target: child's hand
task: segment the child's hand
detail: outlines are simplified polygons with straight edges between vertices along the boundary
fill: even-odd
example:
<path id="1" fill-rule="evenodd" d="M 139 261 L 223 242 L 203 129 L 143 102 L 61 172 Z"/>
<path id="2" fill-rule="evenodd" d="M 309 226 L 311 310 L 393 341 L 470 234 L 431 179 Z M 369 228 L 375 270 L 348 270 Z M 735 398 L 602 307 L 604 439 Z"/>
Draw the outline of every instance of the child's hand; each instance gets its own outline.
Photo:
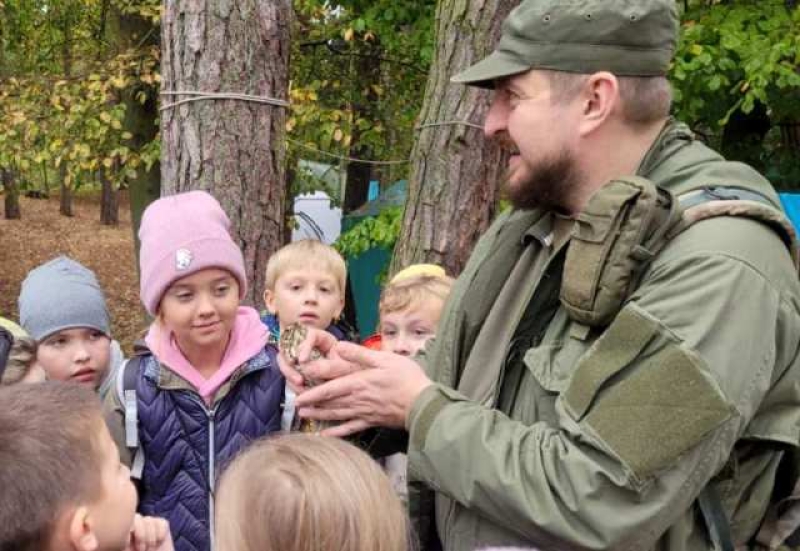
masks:
<path id="1" fill-rule="evenodd" d="M 136 514 L 130 536 L 130 540 L 127 551 L 174 551 L 174 548 L 169 528 L 168 522 L 164 519 L 153 517 L 146 517 Z"/>

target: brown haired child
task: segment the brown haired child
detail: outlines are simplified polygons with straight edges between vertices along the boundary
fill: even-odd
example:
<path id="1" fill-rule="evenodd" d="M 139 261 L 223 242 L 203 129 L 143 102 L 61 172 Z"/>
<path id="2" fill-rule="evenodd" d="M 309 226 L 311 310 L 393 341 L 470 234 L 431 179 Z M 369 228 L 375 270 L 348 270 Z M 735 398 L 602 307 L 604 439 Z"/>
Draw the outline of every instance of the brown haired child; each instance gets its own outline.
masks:
<path id="1" fill-rule="evenodd" d="M 72 383 L 47 382 L 36 384 L 0 388 L 0 533 L 0 549 L 22 551 L 121 551 L 125 549 L 171 551 L 172 546 L 167 525 L 162 519 L 135 517 L 136 493 L 127 468 L 120 464 L 118 452 L 103 419 L 99 398 L 90 388 Z"/>

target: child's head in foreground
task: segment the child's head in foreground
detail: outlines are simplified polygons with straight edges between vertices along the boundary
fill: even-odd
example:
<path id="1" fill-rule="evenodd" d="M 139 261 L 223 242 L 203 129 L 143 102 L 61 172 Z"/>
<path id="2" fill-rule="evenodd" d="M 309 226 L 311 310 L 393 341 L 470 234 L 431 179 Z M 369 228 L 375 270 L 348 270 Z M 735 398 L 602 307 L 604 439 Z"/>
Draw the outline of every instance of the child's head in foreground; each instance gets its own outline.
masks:
<path id="1" fill-rule="evenodd" d="M 408 521 L 403 508 L 379 466 L 363 451 L 340 439 L 304 434 L 292 434 L 258 441 L 236 458 L 225 472 L 219 485 L 216 523 L 218 550 L 223 551 L 314 551 L 320 549 L 342 551 L 407 551 Z"/>
<path id="2" fill-rule="evenodd" d="M 51 380 L 77 382 L 96 389 L 103 383 L 109 371 L 111 360 L 111 336 L 110 319 L 103 292 L 94 273 L 83 265 L 65 256 L 59 256 L 30 271 L 23 282 L 18 300 L 21 325 L 35 342 L 21 344 L 23 353 L 15 356 L 19 359 L 26 357 L 24 352 L 32 352 L 30 368 L 35 363 L 43 369 Z"/>
<path id="3" fill-rule="evenodd" d="M 89 551 L 122 550 L 127 546 L 136 508 L 136 493 L 127 468 L 120 464 L 118 451 L 104 423 L 99 399 L 91 389 L 71 383 L 46 382 L 39 384 L 0 388 L 0 522 L 0 549 L 20 551 Z"/>
<path id="4" fill-rule="evenodd" d="M 297 323 L 323 330 L 339 317 L 344 307 L 346 268 L 344 260 L 335 249 L 318 241 L 312 240 L 300 240 L 285 246 L 272 255 L 267 264 L 264 298 L 265 304 L 270 313 L 277 317 L 281 328 Z"/>
<path id="5" fill-rule="evenodd" d="M 379 305 L 381 344 L 382 350 L 408 356 L 412 356 L 424 347 L 428 340 L 435 335 L 440 316 L 453 282 L 439 266 L 425 264 L 411 266 L 397 274 L 383 290 Z"/>
<path id="6" fill-rule="evenodd" d="M 246 275 L 242 252 L 229 233 L 230 221 L 217 200 L 205 191 L 193 191 L 160 198 L 148 206 L 143 215 L 139 235 L 141 241 L 140 264 L 140 297 L 147 311 L 174 336 L 181 350 L 188 351 L 226 344 L 235 322 L 240 302 L 246 291 Z"/>

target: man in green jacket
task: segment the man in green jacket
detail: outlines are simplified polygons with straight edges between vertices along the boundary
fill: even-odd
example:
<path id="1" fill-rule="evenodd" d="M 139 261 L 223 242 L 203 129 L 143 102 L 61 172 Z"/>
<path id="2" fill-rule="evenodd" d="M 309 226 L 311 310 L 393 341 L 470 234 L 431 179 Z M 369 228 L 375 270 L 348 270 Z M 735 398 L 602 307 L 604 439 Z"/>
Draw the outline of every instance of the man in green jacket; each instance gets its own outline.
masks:
<path id="1" fill-rule="evenodd" d="M 327 358 L 299 365 L 306 377 L 329 381 L 305 390 L 302 375 L 284 359 L 281 366 L 290 384 L 298 388 L 300 415 L 343 422 L 328 433 L 341 436 L 375 426 L 403 428 L 408 432 L 409 474 L 436 491 L 436 529 L 446 551 L 470 551 L 486 546 L 537 546 L 543 549 L 713 549 L 715 539 L 743 545 L 754 539 L 776 490 L 779 463 L 800 444 L 800 297 L 793 236 L 747 211 L 757 203 L 781 218 L 778 198 L 767 181 L 747 165 L 728 162 L 696 140 L 685 126 L 670 119 L 670 89 L 665 77 L 675 48 L 678 21 L 674 0 L 525 0 L 508 16 L 499 45 L 491 55 L 452 80 L 495 89 L 484 131 L 513 147 L 506 191 L 514 206 L 483 235 L 450 297 L 435 341 L 418 361 L 335 342 L 322 333 L 312 333 L 299 354 L 303 361 L 315 345 Z M 653 217 L 621 215 L 632 203 L 606 208 L 608 195 L 629 189 L 660 189 L 686 203 L 706 195 L 728 205 L 727 215 L 697 216 L 679 232 L 616 252 L 637 227 L 647 234 Z M 615 286 L 623 289 L 610 311 L 602 302 Z M 642 269 L 624 267 L 634 258 Z"/>

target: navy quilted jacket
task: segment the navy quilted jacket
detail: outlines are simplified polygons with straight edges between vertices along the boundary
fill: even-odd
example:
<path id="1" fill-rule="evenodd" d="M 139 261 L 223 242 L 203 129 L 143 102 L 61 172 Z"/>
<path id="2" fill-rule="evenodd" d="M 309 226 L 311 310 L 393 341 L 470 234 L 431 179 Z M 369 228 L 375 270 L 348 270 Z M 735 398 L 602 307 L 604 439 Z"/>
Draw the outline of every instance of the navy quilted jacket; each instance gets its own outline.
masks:
<path id="1" fill-rule="evenodd" d="M 216 478 L 229 460 L 250 441 L 279 430 L 284 382 L 277 365 L 276 350 L 270 345 L 232 375 L 237 379 L 228 393 L 210 409 L 196 392 L 183 389 L 160 389 L 157 384 L 161 367 L 152 355 L 144 357 L 141 366 L 143 373 L 138 379 L 137 390 L 140 446 L 144 452 L 145 462 L 140 488 L 139 510 L 142 514 L 166 518 L 170 525 L 176 551 L 211 551 L 213 547 L 214 486 Z"/>

